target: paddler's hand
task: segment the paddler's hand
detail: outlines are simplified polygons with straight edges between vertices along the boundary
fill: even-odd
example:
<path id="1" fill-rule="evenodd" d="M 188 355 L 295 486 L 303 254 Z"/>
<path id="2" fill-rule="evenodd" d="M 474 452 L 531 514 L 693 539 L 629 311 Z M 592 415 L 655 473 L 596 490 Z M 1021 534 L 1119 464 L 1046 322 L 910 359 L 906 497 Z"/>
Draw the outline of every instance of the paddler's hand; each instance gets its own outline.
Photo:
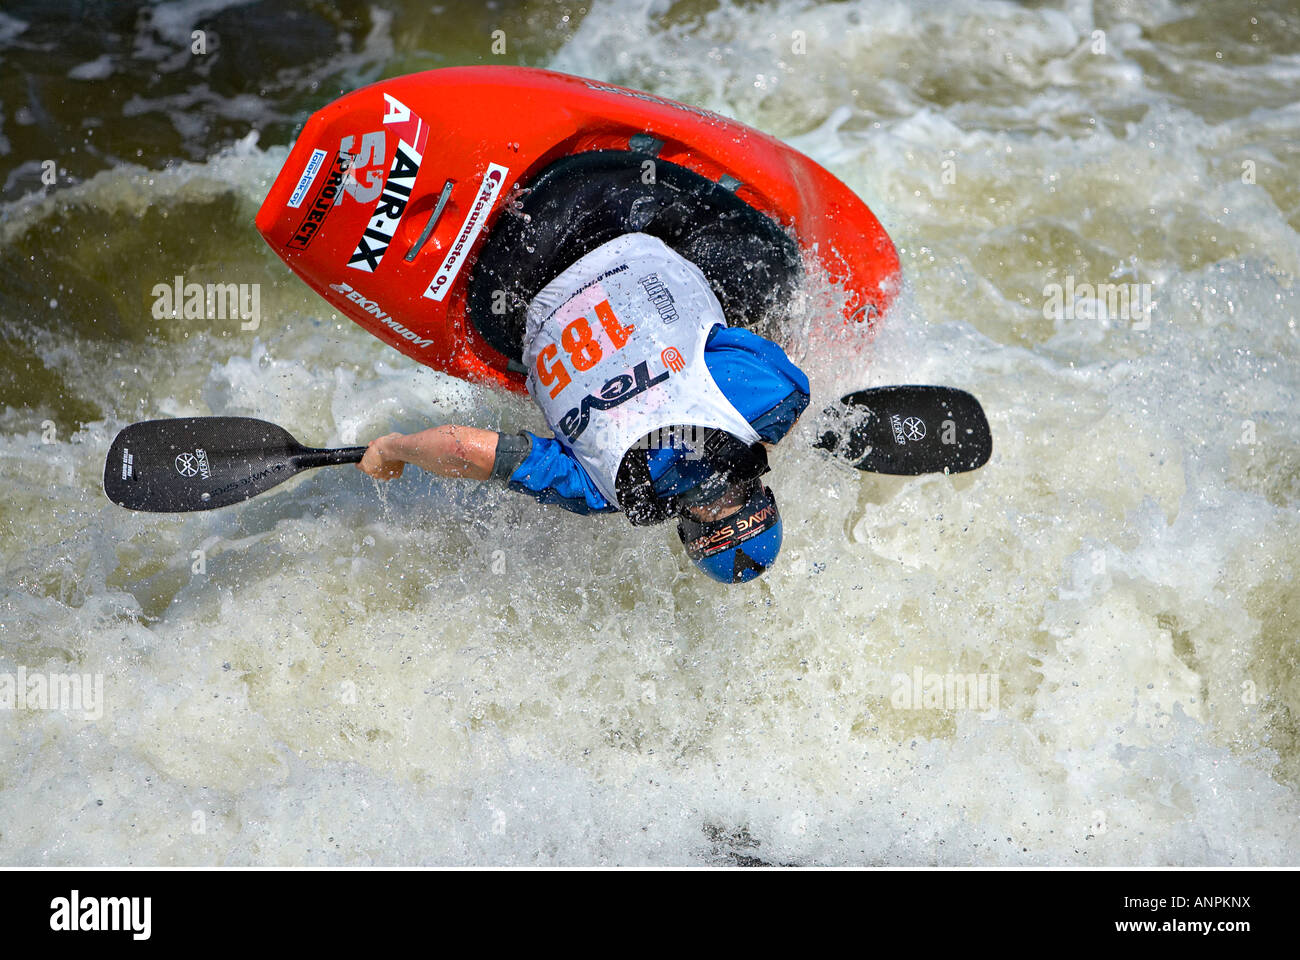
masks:
<path id="1" fill-rule="evenodd" d="M 405 435 L 395 432 L 378 438 L 370 443 L 362 459 L 358 464 L 358 468 L 375 479 L 386 480 L 401 478 L 406 461 L 400 454 L 398 449 L 400 441 L 405 440 Z"/>

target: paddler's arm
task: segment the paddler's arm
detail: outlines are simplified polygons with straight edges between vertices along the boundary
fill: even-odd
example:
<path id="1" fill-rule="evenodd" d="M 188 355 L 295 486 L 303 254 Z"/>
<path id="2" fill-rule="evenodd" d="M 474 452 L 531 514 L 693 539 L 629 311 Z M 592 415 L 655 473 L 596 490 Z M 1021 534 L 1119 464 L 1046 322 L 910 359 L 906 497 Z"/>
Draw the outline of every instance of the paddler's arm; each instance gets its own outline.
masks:
<path id="1" fill-rule="evenodd" d="M 494 431 L 459 425 L 443 425 L 408 435 L 392 433 L 372 441 L 357 468 L 377 479 L 386 480 L 400 478 L 406 463 L 412 464 L 436 475 L 451 478 L 466 478 L 484 481 L 491 476 L 496 456 L 499 434 Z"/>
<path id="2" fill-rule="evenodd" d="M 408 462 L 439 476 L 480 480 L 498 479 L 517 491 L 530 495 L 540 503 L 554 504 L 577 514 L 614 512 L 618 509 L 604 498 L 581 466 L 558 441 L 526 433 L 506 434 L 460 425 L 446 425 L 408 435 L 394 433 L 373 440 L 357 467 L 378 480 L 398 479 Z"/>

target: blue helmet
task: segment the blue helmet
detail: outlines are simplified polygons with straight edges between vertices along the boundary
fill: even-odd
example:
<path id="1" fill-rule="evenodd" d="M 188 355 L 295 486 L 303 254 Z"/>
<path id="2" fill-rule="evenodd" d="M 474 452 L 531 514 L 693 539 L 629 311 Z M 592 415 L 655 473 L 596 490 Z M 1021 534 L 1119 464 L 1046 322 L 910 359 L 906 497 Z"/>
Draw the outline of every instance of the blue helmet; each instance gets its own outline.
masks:
<path id="1" fill-rule="evenodd" d="M 764 573 L 775 561 L 782 542 L 782 524 L 772 492 L 758 480 L 768 469 L 766 451 L 761 441 L 750 444 L 719 429 L 705 429 L 702 441 L 696 427 L 666 428 L 652 444 L 653 433 L 627 451 L 616 479 L 619 503 L 633 525 L 655 524 L 677 517 L 679 535 L 692 561 L 711 578 L 726 584 L 747 582 Z M 672 479 L 665 484 L 683 491 L 662 495 L 656 492 L 649 465 L 649 447 L 671 450 L 685 449 L 694 455 L 670 457 Z M 674 431 L 687 430 L 691 439 L 680 444 Z"/>
<path id="2" fill-rule="evenodd" d="M 678 533 L 692 561 L 711 578 L 723 583 L 743 583 L 760 576 L 775 562 L 782 543 L 782 524 L 773 493 L 755 478 L 738 491 L 744 498 L 740 508 L 716 520 L 700 520 L 688 510 L 683 510 L 678 519 Z"/>

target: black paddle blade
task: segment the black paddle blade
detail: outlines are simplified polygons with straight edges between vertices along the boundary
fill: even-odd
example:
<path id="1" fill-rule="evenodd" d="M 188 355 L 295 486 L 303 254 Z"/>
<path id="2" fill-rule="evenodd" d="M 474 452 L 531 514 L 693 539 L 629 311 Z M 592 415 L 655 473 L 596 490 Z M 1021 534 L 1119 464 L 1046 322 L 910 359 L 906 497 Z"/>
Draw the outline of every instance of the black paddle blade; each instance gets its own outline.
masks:
<path id="1" fill-rule="evenodd" d="M 917 475 L 934 472 L 962 472 L 977 469 L 989 460 L 993 446 L 990 429 L 982 407 L 973 395 L 959 389 L 935 386 L 889 386 L 862 390 L 843 396 L 838 404 L 825 411 L 835 423 L 814 445 L 827 450 L 861 470 L 890 475 Z"/>
<path id="2" fill-rule="evenodd" d="M 200 417 L 148 421 L 132 424 L 118 433 L 107 454 L 104 477 L 104 491 L 113 502 L 133 510 L 160 512 L 180 512 L 208 510 L 241 502 L 276 486 L 308 467 L 322 465 L 309 449 L 302 447 L 284 428 L 258 419 L 234 417 Z"/>

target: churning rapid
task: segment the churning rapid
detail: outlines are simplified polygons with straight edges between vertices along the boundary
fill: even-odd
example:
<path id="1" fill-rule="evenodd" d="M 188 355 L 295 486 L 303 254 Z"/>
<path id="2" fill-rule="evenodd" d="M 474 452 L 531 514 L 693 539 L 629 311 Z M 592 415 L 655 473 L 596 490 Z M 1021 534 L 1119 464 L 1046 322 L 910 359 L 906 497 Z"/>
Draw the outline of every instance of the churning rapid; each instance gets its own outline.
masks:
<path id="1" fill-rule="evenodd" d="M 112 5 L 95 21 L 73 3 L 7 3 L 0 17 L 0 483 L 0 862 L 7 864 L 870 864 L 1009 865 L 1296 864 L 1300 845 L 1299 423 L 1300 23 L 1290 2 L 916 2 L 621 2 L 506 4 L 502 11 L 389 1 L 317 7 L 225 0 Z M 725 588 L 694 573 L 672 529 L 573 516 L 504 490 L 417 472 L 383 488 L 349 467 L 319 470 L 247 504 L 206 514 L 137 515 L 108 504 L 100 488 L 105 450 L 129 421 L 222 413 L 271 419 L 311 445 L 345 445 L 442 422 L 542 431 L 530 403 L 424 370 L 332 312 L 263 246 L 252 221 L 303 119 L 340 93 L 379 78 L 460 62 L 547 66 L 705 106 L 783 138 L 829 168 L 869 203 L 900 247 L 906 287 L 873 342 L 828 331 L 823 297 L 807 292 L 779 336 L 813 378 L 813 406 L 772 458 L 787 534 L 781 562 L 758 582 Z M 973 474 L 905 479 L 860 474 L 816 452 L 817 411 L 839 391 L 889 383 L 943 383 L 973 391 L 990 414 L 995 456 Z M 158 301 L 177 279 L 243 285 L 246 309 L 227 317 L 175 318 Z"/>

